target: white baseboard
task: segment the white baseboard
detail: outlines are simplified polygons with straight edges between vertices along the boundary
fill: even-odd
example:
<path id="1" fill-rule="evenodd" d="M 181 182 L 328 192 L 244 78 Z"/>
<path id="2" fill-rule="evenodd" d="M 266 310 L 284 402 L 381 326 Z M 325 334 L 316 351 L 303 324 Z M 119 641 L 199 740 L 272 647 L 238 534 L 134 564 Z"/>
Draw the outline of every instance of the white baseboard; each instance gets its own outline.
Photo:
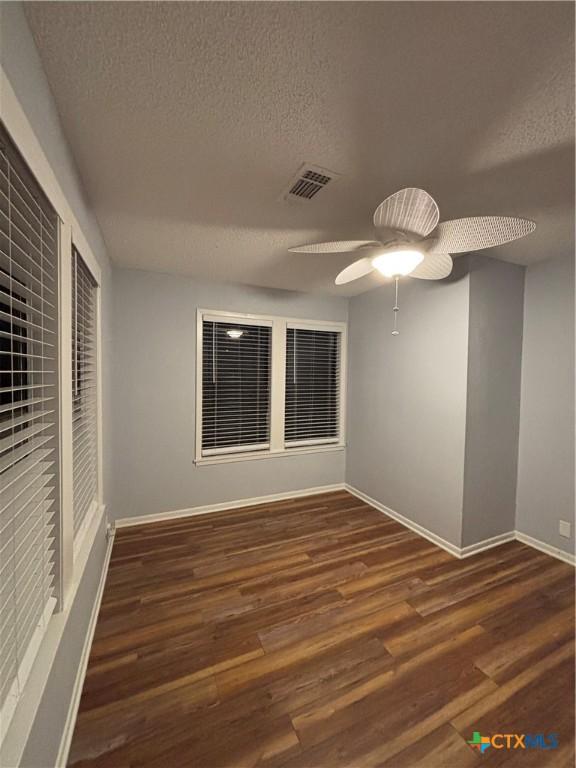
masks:
<path id="1" fill-rule="evenodd" d="M 576 564 L 576 556 L 554 547 L 542 541 L 532 537 L 519 531 L 515 531 L 515 537 L 517 540 L 542 552 L 558 559 L 570 565 L 575 566 Z"/>
<path id="2" fill-rule="evenodd" d="M 457 546 L 393 510 L 389 508 L 350 485 L 346 484 L 346 489 L 353 495 L 364 501 L 388 516 L 459 558 L 465 558 L 501 545 L 509 541 L 516 540 L 534 548 L 573 566 L 576 565 L 576 557 L 559 549 L 516 530 L 509 531 L 473 544 L 462 547 Z"/>
<path id="3" fill-rule="evenodd" d="M 462 557 L 461 548 L 455 545 L 402 515 L 369 496 L 351 485 L 346 484 L 346 490 L 350 493 L 373 507 L 379 511 L 395 520 L 448 552 L 454 556 L 458 557 Z"/>
<path id="4" fill-rule="evenodd" d="M 460 553 L 459 557 L 465 558 L 478 553 L 501 545 L 516 538 L 515 531 L 512 530 L 464 547 L 460 548 Z"/>
<path id="5" fill-rule="evenodd" d="M 465 558 L 496 547 L 509 541 L 517 540 L 570 564 L 575 565 L 575 557 L 571 555 L 517 531 L 512 530 L 464 547 L 457 546 L 426 528 L 383 504 L 356 488 L 346 483 L 335 484 L 225 502 L 172 511 L 118 519 L 115 523 L 115 528 L 121 528 L 207 514 L 302 497 L 309 496 L 342 490 L 346 490 L 353 495 L 458 558 Z"/>
<path id="6" fill-rule="evenodd" d="M 223 511 L 296 498 L 321 494 L 346 489 L 345 483 L 335 484 L 285 492 L 263 496 L 248 498 L 209 505 L 132 517 L 121 518 L 115 521 L 115 527 L 120 528 L 165 521 Z"/>
<path id="7" fill-rule="evenodd" d="M 61 739 L 56 766 L 60 768 L 66 768 L 74 730 L 86 673 L 89 657 L 107 576 L 114 538 L 114 530 L 109 528 L 106 550 L 101 575 L 91 613 L 90 619 L 74 684 L 72 696 L 69 705 L 66 721 Z"/>

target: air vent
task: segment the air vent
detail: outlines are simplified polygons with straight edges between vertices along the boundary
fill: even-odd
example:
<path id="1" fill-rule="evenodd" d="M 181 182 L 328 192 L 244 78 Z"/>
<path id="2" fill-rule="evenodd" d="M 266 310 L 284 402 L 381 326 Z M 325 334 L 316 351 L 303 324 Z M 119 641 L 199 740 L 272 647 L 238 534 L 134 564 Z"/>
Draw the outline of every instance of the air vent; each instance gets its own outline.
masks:
<path id="1" fill-rule="evenodd" d="M 304 164 L 291 180 L 281 197 L 282 200 L 308 201 L 313 198 L 330 183 L 336 181 L 341 175 L 332 171 L 316 166 Z"/>

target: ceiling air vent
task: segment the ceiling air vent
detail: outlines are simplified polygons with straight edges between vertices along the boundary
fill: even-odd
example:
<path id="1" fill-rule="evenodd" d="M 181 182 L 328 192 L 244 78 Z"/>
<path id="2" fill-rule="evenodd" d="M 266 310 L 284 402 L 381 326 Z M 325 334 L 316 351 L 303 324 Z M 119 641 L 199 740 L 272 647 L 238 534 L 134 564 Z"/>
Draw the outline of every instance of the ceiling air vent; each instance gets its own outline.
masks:
<path id="1" fill-rule="evenodd" d="M 314 165 L 304 164 L 291 180 L 281 197 L 283 200 L 307 201 L 313 198 L 330 183 L 336 181 L 341 175 L 331 171 Z"/>

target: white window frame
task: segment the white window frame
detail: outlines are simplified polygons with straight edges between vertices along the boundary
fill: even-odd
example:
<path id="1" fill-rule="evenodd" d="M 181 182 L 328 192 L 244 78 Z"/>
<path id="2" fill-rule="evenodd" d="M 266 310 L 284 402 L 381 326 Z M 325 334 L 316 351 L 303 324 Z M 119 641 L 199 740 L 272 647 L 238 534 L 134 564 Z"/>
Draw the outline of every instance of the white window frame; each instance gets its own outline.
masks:
<path id="1" fill-rule="evenodd" d="M 60 313 L 59 317 L 60 401 L 61 466 L 60 471 L 61 515 L 61 559 L 60 566 L 63 607 L 70 605 L 83 569 L 76 565 L 84 560 L 84 549 L 90 548 L 101 517 L 104 513 L 102 473 L 102 377 L 101 354 L 102 343 L 101 320 L 101 269 L 79 228 L 66 220 L 61 219 L 60 228 Z M 98 483 L 97 504 L 93 506 L 77 536 L 74 535 L 73 494 L 72 389 L 72 250 L 74 246 L 80 252 L 97 285 L 96 315 L 97 377 L 97 431 Z"/>
<path id="2" fill-rule="evenodd" d="M 196 346 L 196 403 L 195 454 L 194 463 L 198 466 L 292 456 L 301 454 L 340 451 L 345 448 L 346 441 L 347 327 L 347 322 L 325 321 L 198 308 L 197 313 Z M 241 448 L 221 455 L 203 455 L 202 450 L 203 324 L 204 320 L 216 322 L 235 322 L 245 324 L 264 324 L 272 327 L 270 415 L 270 448 L 256 451 Z M 285 411 L 286 333 L 287 327 L 304 330 L 335 331 L 340 333 L 340 381 L 339 438 L 330 442 L 326 441 L 317 444 L 313 442 L 300 446 L 286 447 L 284 433 Z"/>
<path id="3" fill-rule="evenodd" d="M 2 119 L 15 145 L 59 217 L 59 317 L 58 328 L 60 436 L 60 528 L 57 549 L 57 569 L 55 582 L 57 586 L 58 602 L 39 645 L 25 688 L 25 694 L 18 703 L 11 722 L 0 743 L 0 749 L 8 764 L 19 765 L 41 697 L 64 632 L 69 615 L 98 531 L 107 514 L 102 496 L 102 395 L 101 270 L 66 195 L 53 170 L 3 67 L 0 64 L 0 92 L 2 96 Z M 72 495 L 72 351 L 71 318 L 72 279 L 72 245 L 73 241 L 98 284 L 97 311 L 97 365 L 98 503 L 81 540 L 74 543 Z"/>
<path id="4" fill-rule="evenodd" d="M 70 301 L 70 318 L 72 311 L 72 252 L 75 247 L 94 280 L 96 296 L 95 305 L 96 325 L 95 329 L 96 361 L 96 434 L 97 486 L 96 497 L 81 526 L 76 535 L 72 531 L 73 541 L 73 556 L 76 560 L 89 532 L 93 527 L 94 519 L 98 517 L 103 506 L 102 447 L 102 401 L 101 330 L 101 270 L 90 250 L 85 258 L 72 232 L 72 240 L 69 255 L 69 264 L 68 268 Z M 72 389 L 71 372 L 73 363 L 71 325 L 70 320 L 70 353 L 67 359 L 69 364 L 68 377 L 70 381 L 70 424 L 66 431 L 72 441 Z M 73 453 L 71 445 L 72 468 L 70 470 L 70 481 L 73 485 Z M 73 492 L 72 494 L 72 526 L 73 524 Z M 61 253 L 61 257 L 66 255 Z"/>

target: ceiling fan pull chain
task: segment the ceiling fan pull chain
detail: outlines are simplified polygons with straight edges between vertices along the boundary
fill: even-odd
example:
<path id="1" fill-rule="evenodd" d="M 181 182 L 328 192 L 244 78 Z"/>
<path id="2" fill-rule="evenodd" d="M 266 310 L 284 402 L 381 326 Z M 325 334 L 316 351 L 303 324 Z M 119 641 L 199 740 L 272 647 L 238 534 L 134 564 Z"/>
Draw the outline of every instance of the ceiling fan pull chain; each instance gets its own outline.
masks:
<path id="1" fill-rule="evenodd" d="M 399 277 L 400 276 L 395 276 L 395 303 L 393 308 L 394 316 L 394 324 L 392 332 L 392 335 L 399 335 L 399 331 L 397 325 L 397 321 L 399 309 L 398 302 Z"/>

